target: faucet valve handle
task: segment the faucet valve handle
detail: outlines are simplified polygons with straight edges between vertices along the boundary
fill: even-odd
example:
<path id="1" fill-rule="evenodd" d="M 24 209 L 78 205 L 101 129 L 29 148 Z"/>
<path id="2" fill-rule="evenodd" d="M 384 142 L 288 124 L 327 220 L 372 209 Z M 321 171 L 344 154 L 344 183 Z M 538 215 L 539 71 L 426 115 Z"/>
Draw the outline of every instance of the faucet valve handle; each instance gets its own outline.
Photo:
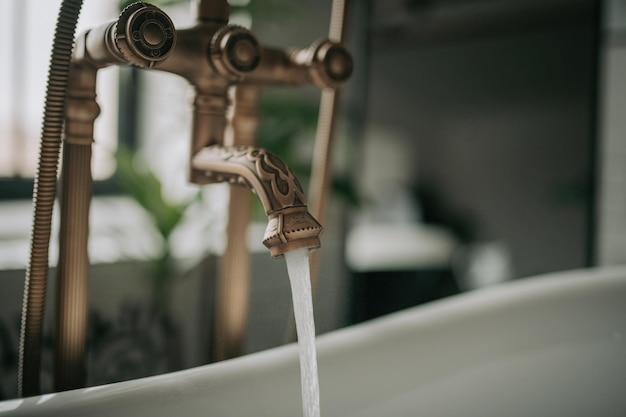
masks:
<path id="1" fill-rule="evenodd" d="M 137 2 L 127 7 L 122 11 L 114 29 L 113 34 L 117 47 L 126 60 L 130 63 L 143 68 L 150 68 L 167 58 L 173 50 L 176 42 L 176 31 L 170 17 L 157 7 L 141 2 Z"/>
<path id="2" fill-rule="evenodd" d="M 339 87 L 350 78 L 353 70 L 353 62 L 351 54 L 342 43 L 332 41 L 328 39 L 324 39 L 314 43 L 306 50 L 309 72 L 315 84 L 323 88 L 331 88 L 335 89 Z"/>
<path id="3" fill-rule="evenodd" d="M 261 48 L 258 41 L 251 31 L 242 27 L 233 25 L 221 27 L 214 35 L 209 46 L 208 55 L 209 60 L 215 70 L 221 75 L 229 77 L 241 78 L 256 69 L 261 59 Z"/>

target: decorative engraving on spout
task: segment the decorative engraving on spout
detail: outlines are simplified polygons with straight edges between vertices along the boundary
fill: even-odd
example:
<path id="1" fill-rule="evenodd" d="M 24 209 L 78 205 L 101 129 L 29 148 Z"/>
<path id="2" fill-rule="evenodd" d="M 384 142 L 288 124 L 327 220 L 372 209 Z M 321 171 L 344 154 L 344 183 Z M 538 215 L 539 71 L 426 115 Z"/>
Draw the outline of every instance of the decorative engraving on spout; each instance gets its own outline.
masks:
<path id="1" fill-rule="evenodd" d="M 307 210 L 305 194 L 299 181 L 286 164 L 277 156 L 261 148 L 232 146 L 228 147 L 213 145 L 203 149 L 194 156 L 192 163 L 194 169 L 204 175 L 209 182 L 228 182 L 232 184 L 245 184 L 258 195 L 268 217 L 268 224 L 263 241 L 273 257 L 281 256 L 288 251 L 301 248 L 317 249 L 320 245 L 319 236 L 323 228 Z"/>
<path id="2" fill-rule="evenodd" d="M 258 194 L 267 214 L 286 207 L 306 205 L 306 197 L 300 182 L 283 160 L 265 149 L 243 146 L 224 147 L 220 146 L 210 146 L 199 152 L 193 159 L 193 165 L 195 169 L 202 171 L 209 181 L 216 182 L 222 182 L 227 181 L 233 184 L 245 184 Z"/>

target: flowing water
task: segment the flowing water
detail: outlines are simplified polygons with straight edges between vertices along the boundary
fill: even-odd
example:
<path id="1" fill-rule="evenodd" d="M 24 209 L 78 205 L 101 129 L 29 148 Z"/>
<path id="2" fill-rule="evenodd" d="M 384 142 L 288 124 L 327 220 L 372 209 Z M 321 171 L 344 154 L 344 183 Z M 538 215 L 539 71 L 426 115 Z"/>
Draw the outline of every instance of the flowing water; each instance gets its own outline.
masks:
<path id="1" fill-rule="evenodd" d="M 286 262 L 291 285 L 294 311 L 299 348 L 303 415 L 305 417 L 320 417 L 319 387 L 315 341 L 315 334 L 309 264 L 309 249 L 300 249 L 288 252 L 284 255 Z"/>

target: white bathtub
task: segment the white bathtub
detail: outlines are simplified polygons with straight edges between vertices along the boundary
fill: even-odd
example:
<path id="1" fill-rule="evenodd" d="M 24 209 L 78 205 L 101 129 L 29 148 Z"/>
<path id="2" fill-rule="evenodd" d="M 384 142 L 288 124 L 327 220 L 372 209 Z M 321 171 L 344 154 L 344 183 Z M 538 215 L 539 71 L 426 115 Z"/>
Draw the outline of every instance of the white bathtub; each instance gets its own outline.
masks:
<path id="1" fill-rule="evenodd" d="M 451 298 L 325 335 L 318 339 L 322 417 L 469 416 L 564 416 L 626 416 L 626 268 L 571 271 L 523 280 Z M 165 375 L 109 385 L 0 403 L 0 416 L 132 416 L 293 417 L 301 415 L 299 371 L 295 344 L 220 363 Z"/>

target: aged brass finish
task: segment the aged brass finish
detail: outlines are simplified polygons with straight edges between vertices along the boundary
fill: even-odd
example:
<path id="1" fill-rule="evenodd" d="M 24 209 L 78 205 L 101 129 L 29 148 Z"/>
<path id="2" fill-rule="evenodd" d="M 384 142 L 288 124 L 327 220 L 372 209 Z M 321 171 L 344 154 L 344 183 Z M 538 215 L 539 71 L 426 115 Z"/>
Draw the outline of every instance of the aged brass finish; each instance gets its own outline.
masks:
<path id="1" fill-rule="evenodd" d="M 234 185 L 246 185 L 256 193 L 263 206 L 269 221 L 263 242 L 270 250 L 272 257 L 278 257 L 288 251 L 305 247 L 315 249 L 320 246 L 319 237 L 322 227 L 307 211 L 305 195 L 301 185 L 293 173 L 282 160 L 275 155 L 260 148 L 248 147 L 228 147 L 212 146 L 204 149 L 195 156 L 192 162 L 195 168 L 203 171 L 206 178 L 213 182 L 228 182 Z"/>
<path id="2" fill-rule="evenodd" d="M 209 1 L 203 0 L 194 0 L 196 8 L 196 17 L 198 21 L 210 21 L 224 25 L 228 23 L 230 12 L 230 6 L 226 0 L 213 0 Z"/>
<path id="3" fill-rule="evenodd" d="M 40 376 L 41 352 L 47 281 L 49 269 L 48 261 L 53 209 L 55 200 L 59 157 L 63 132 L 66 95 L 74 34 L 83 0 L 62 0 L 53 41 L 48 73 L 47 90 L 44 108 L 37 173 L 33 191 L 33 216 L 29 262 L 25 278 L 18 359 L 17 391 L 18 397 L 38 395 L 40 391 Z"/>
<path id="4" fill-rule="evenodd" d="M 99 26 L 83 33 L 77 38 L 74 54 L 75 61 L 89 64 L 95 68 L 101 68 L 113 64 L 132 64 L 144 68 L 151 68 L 156 64 L 168 58 L 174 49 L 176 41 L 176 33 L 172 22 L 169 16 L 156 7 L 143 3 L 134 3 L 124 9 L 116 20 Z"/>
<path id="5" fill-rule="evenodd" d="M 54 389 L 60 391 L 83 387 L 86 382 L 86 344 L 87 332 L 89 273 L 88 238 L 89 232 L 89 214 L 92 189 L 91 160 L 94 122 L 101 110 L 96 102 L 96 69 L 88 65 L 73 63 L 70 70 L 65 126 L 65 133 L 63 151 L 63 164 L 61 172 L 61 194 L 60 203 L 61 219 L 59 241 L 59 257 L 57 271 L 57 283 Z"/>
<path id="6" fill-rule="evenodd" d="M 86 32 L 78 37 L 69 74 L 64 131 L 63 168 L 61 172 L 62 195 L 61 202 L 61 224 L 58 272 L 54 387 L 56 391 L 80 388 L 86 384 L 86 367 L 87 310 L 89 278 L 88 235 L 92 181 L 90 164 L 95 120 L 100 112 L 96 99 L 96 70 L 112 64 L 129 63 L 148 68 L 166 58 L 171 52 L 175 43 L 175 32 L 171 21 L 168 16 L 157 8 L 143 3 L 136 3 L 124 9 L 117 20 Z"/>
<path id="7" fill-rule="evenodd" d="M 308 47 L 300 49 L 292 48 L 285 50 L 280 50 L 268 47 L 262 49 L 260 62 L 257 69 L 249 74 L 245 79 L 243 83 L 261 86 L 300 86 L 314 84 L 321 88 L 336 88 L 347 80 L 352 72 L 352 59 L 350 53 L 342 44 L 327 39 L 323 39 L 314 42 Z"/>
<path id="8" fill-rule="evenodd" d="M 276 85 L 315 85 L 325 89 L 335 89 L 348 79 L 352 70 L 352 61 L 349 53 L 337 39 L 317 41 L 307 48 L 282 50 L 262 46 L 249 30 L 228 24 L 229 6 L 226 0 L 202 0 L 197 3 L 197 19 L 193 27 L 177 30 L 168 16 L 158 8 L 144 3 L 136 3 L 123 10 L 118 19 L 87 31 L 76 38 L 69 78 L 65 116 L 64 166 L 62 176 L 63 191 L 61 209 L 62 218 L 57 322 L 58 332 L 55 386 L 57 390 L 77 388 L 85 383 L 84 370 L 88 276 L 87 240 L 91 181 L 90 163 L 94 121 L 100 112 L 95 97 L 96 75 L 98 70 L 110 65 L 132 65 L 176 74 L 186 79 L 194 89 L 189 180 L 194 183 L 203 184 L 226 181 L 234 185 L 248 187 L 258 195 L 268 217 L 268 226 L 263 241 L 274 258 L 297 248 L 317 249 L 320 245 L 319 236 L 323 228 L 307 210 L 305 194 L 298 180 L 281 158 L 253 145 L 258 123 L 256 109 L 259 89 Z M 247 222 L 246 213 L 249 201 L 240 187 L 234 187 L 229 230 L 233 235 L 221 265 L 219 293 L 224 299 L 217 327 L 224 340 L 221 357 L 230 357 L 241 352 L 247 310 L 248 268 L 244 235 Z"/>
<path id="9" fill-rule="evenodd" d="M 211 41 L 209 58 L 212 65 L 219 74 L 225 77 L 243 77 L 255 69 L 259 65 L 261 50 L 258 41 L 247 29 L 235 26 L 224 26 L 216 32 Z"/>
<path id="10" fill-rule="evenodd" d="M 319 233 L 323 230 L 321 226 L 306 209 L 306 206 L 290 206 L 271 213 L 268 216 L 269 221 L 264 236 L 263 241 L 264 245 L 270 249 L 270 252 L 273 257 L 278 257 L 289 251 L 303 248 L 316 249 L 320 247 Z"/>
<path id="11" fill-rule="evenodd" d="M 323 223 L 325 221 L 332 176 L 332 165 L 334 150 L 334 141 L 340 102 L 340 92 L 338 88 L 344 79 L 334 78 L 338 81 L 332 89 L 326 89 L 322 91 L 312 164 L 311 178 L 309 190 L 309 198 L 311 202 L 311 213 Z M 345 34 L 348 0 L 333 0 L 329 28 L 329 39 L 334 43 L 341 45 Z M 342 51 L 326 47 L 325 60 L 332 69 L 332 74 L 340 74 L 342 66 L 352 71 L 352 61 L 350 57 L 346 57 Z M 321 255 L 318 251 L 310 257 L 312 289 L 315 294 L 319 272 L 319 259 Z"/>
<path id="12" fill-rule="evenodd" d="M 309 188 L 310 213 L 322 223 L 325 223 L 326 215 L 332 180 L 332 165 L 334 150 L 334 141 L 340 102 L 340 82 L 332 88 L 323 89 L 320 101 L 320 105 Z M 331 43 L 341 45 L 345 31 L 348 0 L 333 0 L 329 28 L 329 39 Z M 342 52 L 325 47 L 327 58 L 323 59 L 333 68 L 332 73 L 340 75 L 342 67 L 352 71 L 352 60 L 345 56 Z M 324 251 L 317 251 L 310 254 L 310 271 L 312 291 L 315 296 L 319 277 L 320 259 Z M 296 340 L 295 317 L 291 313 L 287 324 L 286 341 L 292 341 Z"/>
<path id="13" fill-rule="evenodd" d="M 215 318 L 213 323 L 212 344 L 212 359 L 219 361 L 242 355 L 244 346 L 249 305 L 250 269 L 250 256 L 248 246 L 246 245 L 252 198 L 250 191 L 244 187 L 230 187 L 230 195 L 228 211 L 227 238 L 225 250 L 219 259 L 215 288 Z M 224 142 L 226 146 L 253 146 L 259 125 L 258 110 L 258 98 L 259 92 L 257 88 L 239 85 L 230 88 L 229 95 L 232 105 L 227 113 L 228 123 L 231 128 L 225 135 Z"/>
<path id="14" fill-rule="evenodd" d="M 139 67 L 149 68 L 167 58 L 175 46 L 174 26 L 170 18 L 156 7 L 140 3 L 136 3 L 127 7 L 122 13 L 111 32 L 116 46 L 127 61 Z"/>

